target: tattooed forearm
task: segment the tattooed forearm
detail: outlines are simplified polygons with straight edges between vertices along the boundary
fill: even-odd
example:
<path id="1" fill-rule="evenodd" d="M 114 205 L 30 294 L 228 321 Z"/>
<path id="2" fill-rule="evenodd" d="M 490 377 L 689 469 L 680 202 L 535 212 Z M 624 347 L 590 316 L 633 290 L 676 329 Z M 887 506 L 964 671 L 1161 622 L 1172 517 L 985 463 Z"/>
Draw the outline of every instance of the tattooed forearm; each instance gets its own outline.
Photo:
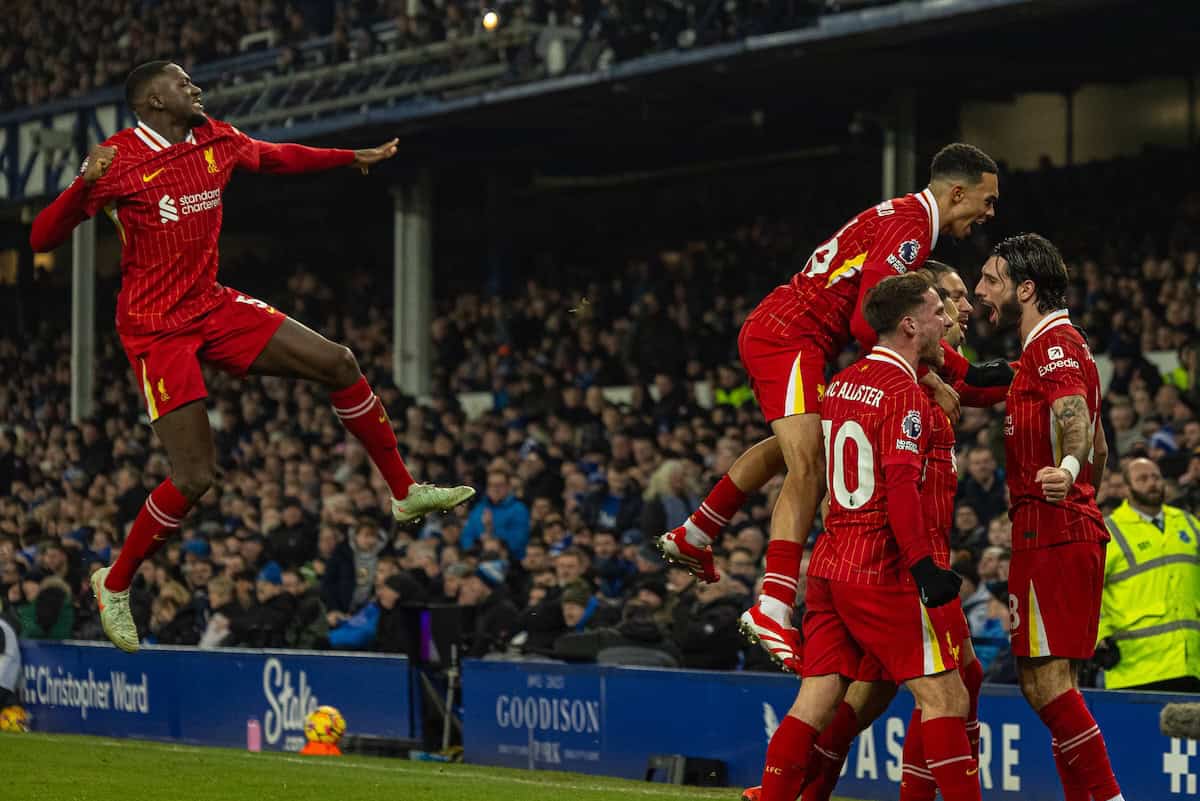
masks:
<path id="1" fill-rule="evenodd" d="M 1087 464 L 1092 444 L 1091 424 L 1086 402 L 1082 396 L 1066 396 L 1053 402 L 1052 409 L 1058 427 L 1061 444 L 1061 457 L 1072 455 L 1082 464 Z"/>

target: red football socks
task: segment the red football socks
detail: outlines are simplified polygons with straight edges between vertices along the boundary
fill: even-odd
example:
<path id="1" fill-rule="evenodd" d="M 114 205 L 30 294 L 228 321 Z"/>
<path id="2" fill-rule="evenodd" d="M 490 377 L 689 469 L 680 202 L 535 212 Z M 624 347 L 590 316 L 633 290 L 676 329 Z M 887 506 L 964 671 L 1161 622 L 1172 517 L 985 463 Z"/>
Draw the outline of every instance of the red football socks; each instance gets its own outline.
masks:
<path id="1" fill-rule="evenodd" d="M 183 518 L 192 505 L 168 477 L 148 497 L 135 520 L 115 562 L 106 577 L 104 585 L 109 591 L 120 592 L 128 589 L 140 565 L 159 550 L 166 541 L 179 527 Z"/>
<path id="2" fill-rule="evenodd" d="M 984 678 L 984 673 L 980 661 L 976 659 L 970 663 L 959 668 L 960 675 L 968 692 L 969 708 L 966 724 L 967 736 L 972 748 L 972 754 L 978 761 L 979 755 L 980 731 L 978 716 L 979 699 Z"/>
<path id="3" fill-rule="evenodd" d="M 1120 797 L 1121 793 L 1110 763 L 1103 737 L 1081 694 L 1072 688 L 1043 707 L 1038 714 L 1051 733 L 1053 740 L 1057 741 L 1063 767 L 1074 774 L 1095 801 L 1106 801 Z"/>
<path id="4" fill-rule="evenodd" d="M 414 482 L 398 452 L 398 443 L 385 409 L 368 384 L 365 377 L 361 377 L 356 383 L 343 389 L 332 392 L 330 398 L 335 412 L 345 426 L 364 446 L 370 458 L 387 482 L 394 498 L 402 499 L 407 496 L 409 488 Z"/>
<path id="5" fill-rule="evenodd" d="M 793 716 L 784 717 L 768 745 L 762 782 L 761 801 L 796 801 L 806 778 L 808 762 L 819 734 L 815 728 Z"/>
<path id="6" fill-rule="evenodd" d="M 937 790 L 933 772 L 929 769 L 925 755 L 921 709 L 918 707 L 913 710 L 903 743 L 902 776 L 899 796 L 901 801 L 934 801 Z"/>
<path id="7" fill-rule="evenodd" d="M 765 569 L 762 593 L 783 603 L 790 609 L 795 605 L 800 565 L 804 544 L 777 539 L 769 542 L 766 552 Z"/>
<path id="8" fill-rule="evenodd" d="M 1067 763 L 1060 750 L 1056 739 L 1052 739 L 1051 745 L 1057 771 L 1064 790 L 1064 801 L 1091 801 L 1091 796 L 1086 786 L 1082 784 L 1077 774 Z"/>
<path id="9" fill-rule="evenodd" d="M 942 717 L 931 720 L 922 720 L 922 738 L 928 767 L 945 801 L 981 801 L 981 791 L 978 764 L 971 754 L 971 748 L 966 734 L 964 717 Z"/>
<path id="10" fill-rule="evenodd" d="M 728 475 L 724 475 L 713 488 L 697 510 L 690 517 L 690 521 L 711 539 L 719 536 L 723 528 L 728 525 L 734 514 L 739 510 L 746 500 L 746 494 L 737 487 Z"/>
<path id="11" fill-rule="evenodd" d="M 861 729 L 856 713 L 848 703 L 841 702 L 831 723 L 822 732 L 811 755 L 802 797 L 802 801 L 829 801 L 838 780 L 850 746 Z"/>

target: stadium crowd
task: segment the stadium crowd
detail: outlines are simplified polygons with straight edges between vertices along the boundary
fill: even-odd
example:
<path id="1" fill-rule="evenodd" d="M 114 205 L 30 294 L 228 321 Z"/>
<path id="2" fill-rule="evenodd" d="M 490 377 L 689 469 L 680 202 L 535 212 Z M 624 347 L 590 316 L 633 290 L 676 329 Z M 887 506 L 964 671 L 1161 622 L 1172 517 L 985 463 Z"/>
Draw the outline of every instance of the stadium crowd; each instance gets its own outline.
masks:
<path id="1" fill-rule="evenodd" d="M 570 42 L 584 37 L 594 44 L 587 64 L 572 65 L 583 68 L 669 49 L 715 43 L 797 26 L 815 18 L 818 8 L 834 3 L 775 0 L 759 3 L 644 2 L 602 2 L 575 0 L 508 0 L 484 4 L 455 0 L 344 0 L 333 4 L 316 0 L 170 0 L 62 0 L 49 5 L 31 0 L 13 0 L 0 20 L 0 112 L 86 95 L 100 89 L 121 85 L 131 69 L 141 62 L 167 57 L 188 68 L 238 56 L 251 33 L 269 35 L 264 41 L 277 49 L 272 72 L 285 73 L 305 67 L 356 60 L 374 54 L 466 37 L 479 31 L 483 7 L 496 7 L 505 22 L 527 20 L 560 28 Z M 545 57 L 545 46 L 538 45 L 538 58 Z"/>
<path id="2" fill-rule="evenodd" d="M 466 293 L 442 302 L 432 324 L 436 391 L 424 406 L 390 383 L 389 312 L 367 294 L 355 298 L 353 320 L 318 276 L 298 270 L 270 301 L 349 343 L 391 413 L 406 461 L 419 480 L 468 482 L 480 490 L 476 504 L 417 526 L 396 528 L 387 514 L 389 490 L 320 395 L 307 386 L 209 373 L 209 416 L 216 438 L 221 480 L 185 521 L 182 535 L 142 569 L 134 584 L 133 605 L 140 632 L 149 643 L 409 651 L 415 635 L 404 609 L 423 604 L 456 604 L 464 610 L 463 644 L 469 655 L 534 655 L 573 660 L 622 658 L 711 669 L 773 669 L 759 648 L 746 648 L 735 625 L 761 582 L 767 518 L 782 481 L 775 479 L 734 518 L 716 548 L 722 580 L 709 586 L 662 562 L 651 541 L 682 521 L 743 449 L 768 433 L 736 361 L 737 326 L 760 295 L 725 277 L 794 261 L 788 225 L 757 223 L 704 242 L 635 259 L 606 283 L 564 289 L 533 280 L 508 299 Z M 0 595 L 28 638 L 103 638 L 87 577 L 111 559 L 147 495 L 169 470 L 142 412 L 142 400 L 111 330 L 99 339 L 97 413 L 77 426 L 69 424 L 69 331 L 48 324 L 21 341 L 0 339 Z M 1136 454 L 1155 459 L 1166 480 L 1168 502 L 1200 512 L 1200 401 L 1195 326 L 1200 319 L 1200 266 L 1192 205 L 1183 204 L 1164 243 L 1083 251 L 1068 245 L 1074 282 L 1069 298 L 1073 314 L 1114 367 L 1104 406 L 1112 469 Z M 1011 659 L 1006 658 L 1006 583 L 1011 544 L 1001 446 L 1002 411 L 967 409 L 958 426 L 960 481 L 952 544 L 967 616 L 992 679 L 1012 680 Z M 1017 345 L 976 316 L 969 338 L 974 358 L 1017 354 Z M 1108 470 L 1098 496 L 1109 511 L 1127 494 L 1119 468 Z M 489 409 L 469 419 L 457 398 L 466 391 L 490 394 Z M 1164 375 L 1145 356 L 1163 348 L 1177 351 L 1182 366 Z M 346 283 L 369 288 L 367 276 Z"/>

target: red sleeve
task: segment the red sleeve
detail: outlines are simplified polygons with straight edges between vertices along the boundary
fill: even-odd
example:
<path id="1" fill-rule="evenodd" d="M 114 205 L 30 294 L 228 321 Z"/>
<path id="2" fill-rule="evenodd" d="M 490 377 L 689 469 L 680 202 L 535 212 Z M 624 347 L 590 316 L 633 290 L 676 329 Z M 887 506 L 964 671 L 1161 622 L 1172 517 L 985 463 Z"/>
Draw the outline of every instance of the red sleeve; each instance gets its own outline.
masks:
<path id="1" fill-rule="evenodd" d="M 30 235 L 30 246 L 36 252 L 47 252 L 55 249 L 64 243 L 75 227 L 90 216 L 85 210 L 90 187 L 81 180 L 77 178 L 48 206 L 37 215 L 32 224 Z"/>
<path id="2" fill-rule="evenodd" d="M 968 384 L 964 381 L 959 381 L 954 384 L 953 388 L 959 395 L 961 405 L 976 408 L 987 408 L 1005 401 L 1009 388 L 1005 386 L 993 387 L 975 387 Z"/>
<path id="3" fill-rule="evenodd" d="M 1089 399 L 1086 379 L 1082 367 L 1087 355 L 1082 347 L 1064 338 L 1041 336 L 1025 351 L 1029 358 L 1029 370 L 1037 370 L 1039 386 L 1049 404 L 1061 398 L 1076 395 Z"/>
<path id="4" fill-rule="evenodd" d="M 925 557 L 933 557 L 930 538 L 924 527 L 923 514 L 918 485 L 920 470 L 915 464 L 893 464 L 884 466 L 888 523 L 899 547 L 905 564 L 910 567 Z"/>
<path id="5" fill-rule="evenodd" d="M 249 145 L 243 149 L 239 165 L 250 171 L 274 174 L 292 174 L 322 171 L 351 164 L 354 160 L 354 151 L 344 149 L 314 148 L 292 143 L 276 144 L 247 138 Z"/>
<path id="6" fill-rule="evenodd" d="M 30 235 L 30 245 L 35 252 L 47 252 L 55 249 L 64 243 L 76 226 L 120 197 L 123 183 L 121 176 L 123 154 L 117 143 L 110 139 L 101 144 L 117 149 L 113 160 L 104 176 L 90 185 L 78 177 L 48 206 L 39 213 L 32 224 Z M 84 170 L 87 163 L 85 158 Z"/>
<path id="7" fill-rule="evenodd" d="M 867 292 L 886 277 L 918 269 L 931 254 L 928 218 L 912 219 L 906 217 L 898 219 L 885 219 L 881 221 L 862 268 L 858 294 L 850 323 L 851 333 L 864 350 L 874 347 L 878 337 L 863 316 L 862 308 Z"/>
<path id="8" fill-rule="evenodd" d="M 943 339 L 941 343 L 945 358 L 944 363 L 938 372 L 952 386 L 964 381 L 971 363 L 947 342 Z"/>

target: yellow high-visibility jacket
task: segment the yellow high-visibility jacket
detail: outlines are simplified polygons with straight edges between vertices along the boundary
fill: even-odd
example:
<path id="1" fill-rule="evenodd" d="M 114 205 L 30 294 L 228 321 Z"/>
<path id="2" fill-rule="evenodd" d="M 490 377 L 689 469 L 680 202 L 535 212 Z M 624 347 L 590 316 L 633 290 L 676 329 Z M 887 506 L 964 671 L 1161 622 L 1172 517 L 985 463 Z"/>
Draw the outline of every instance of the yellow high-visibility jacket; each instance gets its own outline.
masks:
<path id="1" fill-rule="evenodd" d="M 1099 638 L 1112 637 L 1121 653 L 1119 664 L 1105 673 L 1105 686 L 1114 689 L 1186 676 L 1200 677 L 1200 521 L 1182 509 L 1163 506 L 1164 530 L 1146 520 L 1126 501 L 1104 520 L 1112 536 L 1107 546 Z"/>

